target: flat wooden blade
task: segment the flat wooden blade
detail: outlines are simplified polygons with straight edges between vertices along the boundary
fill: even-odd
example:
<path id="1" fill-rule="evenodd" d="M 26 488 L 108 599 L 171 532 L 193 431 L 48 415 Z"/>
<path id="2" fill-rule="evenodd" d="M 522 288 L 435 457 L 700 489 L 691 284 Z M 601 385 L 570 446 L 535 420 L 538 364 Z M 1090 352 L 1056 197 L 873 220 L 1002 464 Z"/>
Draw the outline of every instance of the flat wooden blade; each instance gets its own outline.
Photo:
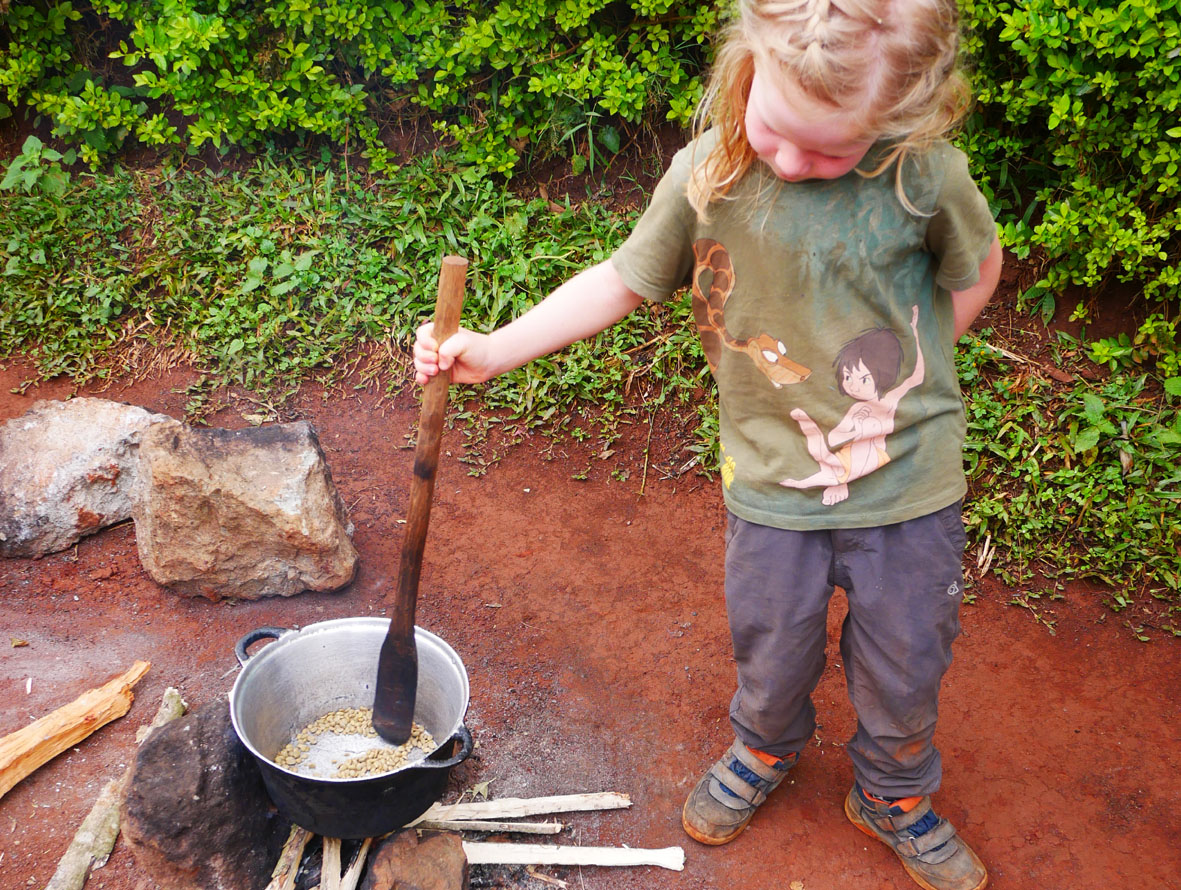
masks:
<path id="1" fill-rule="evenodd" d="M 412 635 L 387 634 L 380 651 L 373 710 L 373 726 L 381 737 L 392 744 L 401 745 L 409 739 L 412 731 L 416 694 L 418 670 L 417 651 Z"/>

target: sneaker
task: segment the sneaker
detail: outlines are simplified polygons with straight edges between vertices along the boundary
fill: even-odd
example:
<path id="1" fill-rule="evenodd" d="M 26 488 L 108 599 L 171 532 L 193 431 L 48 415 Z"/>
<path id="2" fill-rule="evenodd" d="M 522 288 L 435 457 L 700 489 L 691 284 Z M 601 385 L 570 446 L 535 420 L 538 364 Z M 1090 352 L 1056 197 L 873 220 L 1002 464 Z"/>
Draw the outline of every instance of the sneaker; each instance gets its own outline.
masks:
<path id="1" fill-rule="evenodd" d="M 892 800 L 877 799 L 855 784 L 845 801 L 845 812 L 850 821 L 865 834 L 880 840 L 892 848 L 913 880 L 927 890 L 983 890 L 988 882 L 988 874 L 980 859 L 957 834 L 950 822 L 937 816 L 932 809 L 929 796 Z"/>
<path id="2" fill-rule="evenodd" d="M 683 808 L 682 817 L 683 828 L 691 838 L 707 845 L 722 845 L 732 840 L 745 829 L 757 808 L 783 779 L 799 757 L 795 754 L 781 758 L 754 751 L 736 739 L 730 749 L 703 776 L 690 794 Z"/>

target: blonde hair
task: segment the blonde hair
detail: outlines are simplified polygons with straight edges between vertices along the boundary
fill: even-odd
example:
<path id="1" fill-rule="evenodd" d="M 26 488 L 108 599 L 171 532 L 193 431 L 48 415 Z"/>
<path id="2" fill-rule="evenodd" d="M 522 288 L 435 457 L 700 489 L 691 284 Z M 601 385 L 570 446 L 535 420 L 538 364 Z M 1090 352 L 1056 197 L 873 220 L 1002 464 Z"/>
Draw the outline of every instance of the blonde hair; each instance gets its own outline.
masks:
<path id="1" fill-rule="evenodd" d="M 739 12 L 726 30 L 695 120 L 696 136 L 713 127 L 718 140 L 702 162 L 695 162 L 688 189 L 689 201 L 703 220 L 711 203 L 726 199 L 735 183 L 747 173 L 757 158 L 745 135 L 745 113 L 755 67 L 781 77 L 814 100 L 849 113 L 867 137 L 885 142 L 889 148 L 873 170 L 858 174 L 875 177 L 896 164 L 895 185 L 900 200 L 910 213 L 920 213 L 907 198 L 902 187 L 903 162 L 958 126 L 969 108 L 970 90 L 958 67 L 959 17 L 956 0 L 739 0 Z"/>

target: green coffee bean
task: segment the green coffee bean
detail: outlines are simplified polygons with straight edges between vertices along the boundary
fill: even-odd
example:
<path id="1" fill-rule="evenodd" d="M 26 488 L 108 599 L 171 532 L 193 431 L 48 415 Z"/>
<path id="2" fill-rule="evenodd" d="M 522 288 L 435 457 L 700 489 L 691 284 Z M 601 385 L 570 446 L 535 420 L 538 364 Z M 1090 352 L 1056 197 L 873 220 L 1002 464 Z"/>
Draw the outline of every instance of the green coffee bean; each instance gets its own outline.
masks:
<path id="1" fill-rule="evenodd" d="M 376 738 L 377 734 L 372 725 L 372 708 L 344 708 L 321 716 L 294 734 L 291 742 L 273 758 L 277 765 L 305 775 L 324 775 L 317 772 L 315 764 L 306 761 L 310 756 L 314 745 L 318 744 L 323 736 L 358 736 L 364 738 Z M 381 740 L 378 745 L 352 757 L 332 760 L 332 778 L 359 778 L 386 773 L 405 765 L 411 761 L 411 751 L 416 749 L 425 755 L 430 753 L 437 747 L 430 733 L 418 723 L 413 723 L 409 740 L 401 746 L 391 746 Z"/>

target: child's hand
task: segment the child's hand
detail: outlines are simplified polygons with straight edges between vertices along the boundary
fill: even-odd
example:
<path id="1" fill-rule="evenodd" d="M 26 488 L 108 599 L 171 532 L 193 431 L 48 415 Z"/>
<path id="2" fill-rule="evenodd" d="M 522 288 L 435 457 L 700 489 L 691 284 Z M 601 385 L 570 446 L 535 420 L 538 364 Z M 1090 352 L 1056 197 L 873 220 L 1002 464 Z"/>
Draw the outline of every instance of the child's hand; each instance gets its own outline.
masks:
<path id="1" fill-rule="evenodd" d="M 424 385 L 441 370 L 451 369 L 451 380 L 455 383 L 477 383 L 485 381 L 491 376 L 488 336 L 461 328 L 440 346 L 433 337 L 433 321 L 419 327 L 413 350 L 416 383 Z"/>

